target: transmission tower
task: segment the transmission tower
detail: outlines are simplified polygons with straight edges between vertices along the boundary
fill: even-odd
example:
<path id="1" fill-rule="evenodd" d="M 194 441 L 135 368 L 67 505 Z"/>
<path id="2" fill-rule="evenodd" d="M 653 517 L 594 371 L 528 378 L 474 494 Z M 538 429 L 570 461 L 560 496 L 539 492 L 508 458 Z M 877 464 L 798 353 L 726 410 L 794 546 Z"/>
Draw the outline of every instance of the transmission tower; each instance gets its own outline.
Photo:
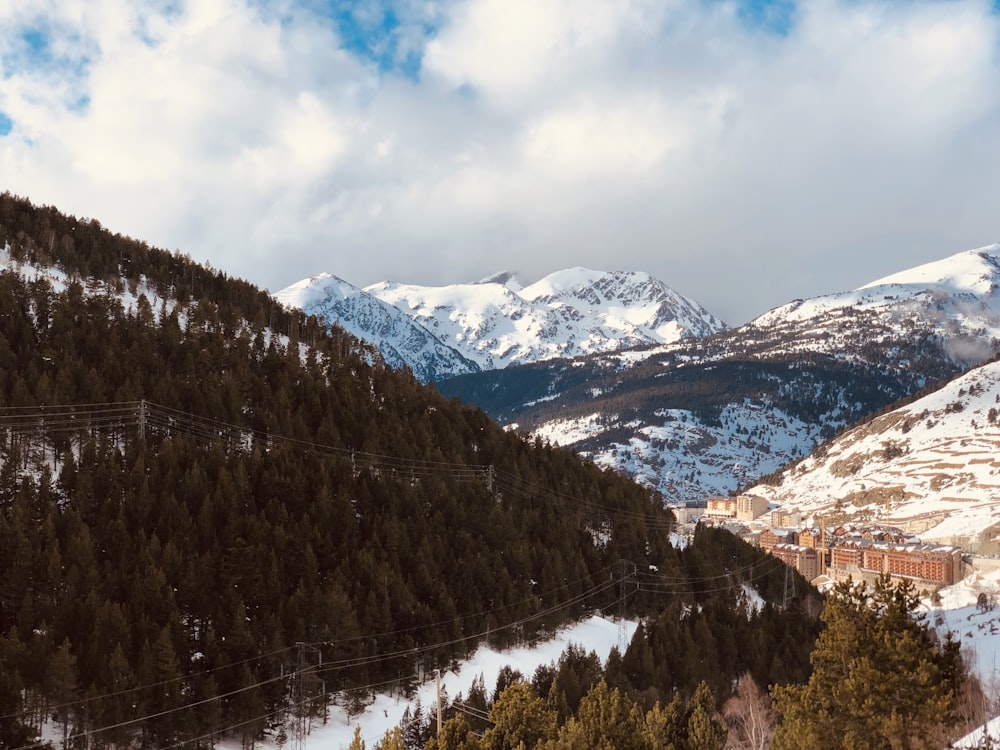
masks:
<path id="1" fill-rule="evenodd" d="M 625 602 L 627 597 L 637 589 L 637 583 L 628 579 L 634 579 L 636 568 L 634 564 L 621 558 L 620 562 L 619 585 L 618 641 L 619 651 L 623 655 L 628 646 L 627 625 L 625 617 Z"/>
<path id="2" fill-rule="evenodd" d="M 310 721 L 308 704 L 311 697 L 307 677 L 322 665 L 322 653 L 316 648 L 297 641 L 296 665 L 293 675 L 294 682 L 292 694 L 292 720 L 291 745 L 292 750 L 305 750 Z M 310 663 L 309 656 L 316 656 L 316 663 Z M 325 692 L 325 685 L 321 682 L 321 692 Z"/>
<path id="3" fill-rule="evenodd" d="M 795 579 L 790 565 L 786 564 L 785 573 L 783 604 L 783 608 L 787 610 L 790 604 L 795 599 Z"/>

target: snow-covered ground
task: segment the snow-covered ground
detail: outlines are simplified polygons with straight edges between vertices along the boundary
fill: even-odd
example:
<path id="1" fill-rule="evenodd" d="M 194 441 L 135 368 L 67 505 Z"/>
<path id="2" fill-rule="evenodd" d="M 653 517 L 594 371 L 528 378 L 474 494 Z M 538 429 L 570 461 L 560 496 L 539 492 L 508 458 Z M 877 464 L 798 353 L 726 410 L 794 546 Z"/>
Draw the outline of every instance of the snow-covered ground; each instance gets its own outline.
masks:
<path id="1" fill-rule="evenodd" d="M 722 410 L 715 425 L 707 423 L 690 411 L 678 409 L 662 409 L 657 412 L 657 424 L 647 424 L 637 421 L 621 425 L 616 414 L 596 412 L 579 418 L 554 420 L 537 427 L 532 434 L 556 445 L 571 447 L 608 431 L 628 428 L 635 430 L 627 442 L 610 442 L 599 451 L 579 451 L 598 465 L 619 471 L 645 486 L 660 490 L 670 501 L 726 494 L 806 454 L 818 439 L 821 426 L 807 423 L 775 407 L 766 408 L 745 398 L 742 403 L 729 405 Z"/>
<path id="2" fill-rule="evenodd" d="M 995 571 L 976 570 L 959 584 L 940 590 L 940 604 L 927 604 L 928 621 L 943 635 L 949 629 L 959 638 L 971 672 L 979 678 L 988 699 L 994 703 L 1000 702 L 1000 564 Z M 467 695 L 473 681 L 482 673 L 487 691 L 491 691 L 502 668 L 507 664 L 531 678 L 537 666 L 556 661 L 570 642 L 595 651 L 603 661 L 618 642 L 619 628 L 617 623 L 595 616 L 560 633 L 557 638 L 530 648 L 519 648 L 503 654 L 483 647 L 456 672 L 450 672 L 442 676 L 442 685 L 449 696 Z M 397 724 L 407 706 L 413 707 L 415 701 L 383 696 L 378 698 L 364 713 L 349 724 L 343 715 L 334 714 L 327 726 L 314 728 L 308 739 L 308 747 L 317 750 L 340 750 L 349 746 L 354 730 L 354 724 L 360 724 L 367 746 L 372 747 L 390 729 Z M 425 713 L 435 705 L 435 687 L 432 681 L 417 691 Z M 981 609 L 976 605 L 981 593 L 999 605 L 992 611 Z M 1000 716 L 987 727 L 992 737 L 1000 739 Z M 626 625 L 626 638 L 630 640 L 637 624 L 628 621 Z M 969 735 L 958 747 L 973 746 L 977 736 Z M 237 750 L 238 743 L 221 743 L 220 748 Z M 261 746 L 269 750 L 274 746 L 265 743 Z"/>
<path id="3" fill-rule="evenodd" d="M 940 604 L 927 604 L 927 619 L 942 635 L 950 629 L 959 638 L 971 671 L 979 678 L 988 699 L 995 703 L 1000 702 L 1000 563 L 995 570 L 976 570 L 959 584 L 940 590 Z M 604 661 L 621 636 L 618 622 L 594 616 L 562 631 L 553 640 L 501 653 L 488 648 L 481 648 L 457 670 L 442 674 L 442 690 L 450 697 L 468 694 L 473 683 L 481 674 L 488 693 L 492 692 L 499 672 L 505 665 L 518 670 L 530 679 L 537 667 L 556 662 L 570 643 L 592 650 Z M 407 707 L 413 712 L 418 697 L 425 717 L 433 715 L 435 703 L 435 683 L 432 679 L 420 687 L 412 700 L 388 695 L 379 696 L 362 714 L 349 720 L 341 709 L 333 708 L 327 725 L 313 724 L 306 745 L 311 750 L 347 750 L 357 724 L 367 747 L 371 748 L 390 730 L 399 723 Z M 993 598 L 999 605 L 992 611 L 985 611 L 977 606 L 980 593 Z M 224 750 L 239 750 L 240 744 L 237 739 L 217 744 Z M 992 737 L 1000 737 L 1000 716 L 988 726 Z M 626 622 L 624 632 L 627 644 L 636 629 L 636 622 Z M 274 742 L 264 742 L 257 745 L 264 750 L 277 750 Z M 757 601 L 750 591 L 748 596 Z"/>
<path id="4" fill-rule="evenodd" d="M 958 636 L 971 671 L 980 679 L 987 700 L 996 707 L 1000 700 L 1000 605 L 991 611 L 988 607 L 981 608 L 976 605 L 980 594 L 985 594 L 988 601 L 1000 604 L 1000 565 L 996 571 L 977 570 L 960 583 L 942 590 L 940 605 L 928 607 L 928 617 L 941 634 L 950 630 Z M 974 747 L 982 737 L 985 730 L 994 739 L 1000 738 L 1000 716 L 973 732 L 955 744 L 956 748 Z"/>
<path id="5" fill-rule="evenodd" d="M 487 693 L 491 694 L 501 669 L 506 666 L 516 669 L 530 679 L 538 666 L 556 662 L 570 643 L 596 653 L 603 663 L 623 633 L 627 645 L 634 633 L 638 623 L 626 621 L 623 628 L 616 622 L 597 616 L 593 616 L 559 632 L 555 638 L 529 647 L 520 647 L 501 653 L 485 647 L 479 648 L 472 658 L 461 665 L 458 670 L 441 673 L 441 689 L 452 699 L 460 693 L 467 697 L 474 681 L 482 676 Z M 386 732 L 399 724 L 407 707 L 413 712 L 418 697 L 425 716 L 436 706 L 436 682 L 432 679 L 420 687 L 412 700 L 394 696 L 381 695 L 361 714 L 350 719 L 342 709 L 332 707 L 327 725 L 314 724 L 305 743 L 310 750 L 347 750 L 357 725 L 361 727 L 361 735 L 368 748 L 373 748 Z M 223 750 L 240 750 L 240 741 L 236 739 L 218 743 L 217 747 Z M 262 742 L 257 745 L 264 750 L 275 750 L 278 746 L 272 742 Z"/>
<path id="6" fill-rule="evenodd" d="M 971 671 L 979 678 L 988 697 L 994 700 L 1000 699 L 1000 565 L 995 571 L 975 570 L 962 581 L 940 591 L 941 604 L 928 606 L 928 619 L 942 635 L 950 630 L 959 638 Z M 980 593 L 999 606 L 992 610 L 976 607 Z"/>

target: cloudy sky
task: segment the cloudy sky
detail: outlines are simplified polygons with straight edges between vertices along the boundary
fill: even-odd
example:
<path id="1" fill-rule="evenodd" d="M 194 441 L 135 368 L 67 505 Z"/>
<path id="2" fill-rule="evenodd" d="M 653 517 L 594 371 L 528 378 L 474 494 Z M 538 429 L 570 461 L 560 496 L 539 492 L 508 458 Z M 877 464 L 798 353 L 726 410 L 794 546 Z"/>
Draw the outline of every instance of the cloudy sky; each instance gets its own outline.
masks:
<path id="1" fill-rule="evenodd" d="M 384 279 L 426 284 L 472 281 L 499 270 L 516 270 L 526 282 L 570 266 L 648 271 L 734 325 L 790 299 L 853 288 L 886 274 L 1000 240 L 1000 0 L 357 0 L 0 0 L 0 187 L 201 261 L 275 291 L 323 270 L 362 286 Z"/>

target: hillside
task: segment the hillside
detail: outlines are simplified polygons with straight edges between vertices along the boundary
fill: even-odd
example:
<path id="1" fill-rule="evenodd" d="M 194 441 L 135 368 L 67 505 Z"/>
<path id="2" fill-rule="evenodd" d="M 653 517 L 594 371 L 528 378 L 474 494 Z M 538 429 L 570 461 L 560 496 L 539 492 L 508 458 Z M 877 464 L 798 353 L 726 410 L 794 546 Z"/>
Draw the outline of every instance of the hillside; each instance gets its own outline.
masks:
<path id="1" fill-rule="evenodd" d="M 328 672 L 328 690 L 356 689 L 361 702 L 371 684 L 438 667 L 484 638 L 502 646 L 616 601 L 607 570 L 623 558 L 672 569 L 668 514 L 649 491 L 560 450 L 525 441 L 493 425 L 482 412 L 451 403 L 407 374 L 386 368 L 377 350 L 280 304 L 248 284 L 55 211 L 4 194 L 0 206 L 0 438 L 0 745 L 17 747 L 49 706 L 66 704 L 76 727 L 112 726 L 118 717 L 163 715 L 139 725 L 149 743 L 236 725 L 247 739 L 264 731 L 264 717 L 285 705 L 283 670 L 300 658 L 357 666 Z M 71 701 L 166 682 L 175 687 L 79 707 Z M 216 697 L 204 711 L 179 711 L 191 695 Z M 119 744 L 137 728 L 127 725 L 99 739 Z M 365 661 L 373 653 L 400 655 L 394 660 Z M 296 642 L 314 644 L 306 657 L 296 653 Z"/>
<path id="2" fill-rule="evenodd" d="M 928 541 L 957 544 L 995 554 L 1000 531 L 1000 364 L 996 360 L 974 369 L 909 404 L 883 413 L 841 434 L 796 465 L 778 474 L 771 483 L 751 488 L 751 493 L 763 495 L 780 506 L 827 518 L 829 524 L 849 521 L 887 521 Z"/>

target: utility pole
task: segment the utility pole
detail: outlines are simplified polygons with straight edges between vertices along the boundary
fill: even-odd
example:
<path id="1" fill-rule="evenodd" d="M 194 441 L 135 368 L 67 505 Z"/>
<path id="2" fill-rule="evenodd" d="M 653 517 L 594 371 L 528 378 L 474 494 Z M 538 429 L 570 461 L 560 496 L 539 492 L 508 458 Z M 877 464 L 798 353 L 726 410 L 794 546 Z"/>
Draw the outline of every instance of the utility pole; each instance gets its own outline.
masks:
<path id="1" fill-rule="evenodd" d="M 296 643 L 297 652 L 295 669 L 293 673 L 294 685 L 292 696 L 292 720 L 293 728 L 291 740 L 292 750 L 305 750 L 306 744 L 306 737 L 305 716 L 302 704 L 304 700 L 304 688 L 302 676 L 304 668 L 304 645 L 301 641 Z"/>
<path id="2" fill-rule="evenodd" d="M 440 669 L 435 669 L 436 691 L 437 721 L 437 734 L 439 738 L 442 732 L 443 724 L 442 702 L 440 672 Z"/>
<path id="3" fill-rule="evenodd" d="M 625 601 L 628 595 L 632 591 L 626 591 L 626 579 L 635 574 L 635 564 L 620 558 L 619 589 L 618 637 L 619 650 L 623 655 L 627 647 L 627 627 L 625 617 Z M 627 573 L 627 569 L 631 564 L 631 571 Z"/>
<path id="4" fill-rule="evenodd" d="M 821 536 L 820 540 L 821 550 L 820 573 L 824 575 L 826 574 L 826 554 L 825 531 L 825 517 L 821 517 L 820 522 Z"/>
<path id="5" fill-rule="evenodd" d="M 144 445 L 145 441 L 145 434 L 147 410 L 146 400 L 144 399 L 140 401 L 138 412 L 138 428 L 140 445 Z"/>

